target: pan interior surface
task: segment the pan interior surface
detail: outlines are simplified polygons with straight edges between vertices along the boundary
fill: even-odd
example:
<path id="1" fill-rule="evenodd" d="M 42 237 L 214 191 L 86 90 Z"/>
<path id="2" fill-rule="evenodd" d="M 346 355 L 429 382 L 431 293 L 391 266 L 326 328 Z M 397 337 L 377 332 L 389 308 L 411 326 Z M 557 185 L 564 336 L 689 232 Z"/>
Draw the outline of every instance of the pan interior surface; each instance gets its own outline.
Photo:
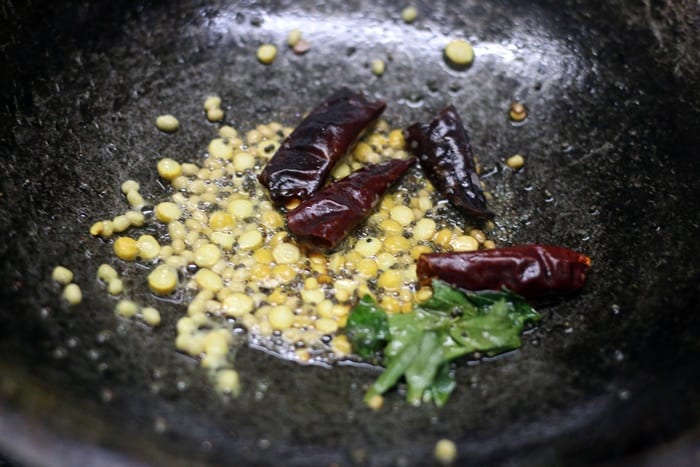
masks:
<path id="1" fill-rule="evenodd" d="M 8 4 L 2 14 L 16 18 L 0 56 L 7 61 L 1 87 L 0 180 L 0 409 L 8 415 L 0 424 L 0 448 L 23 460 L 41 444 L 20 430 L 7 429 L 11 413 L 30 427 L 47 427 L 84 447 L 98 445 L 111 452 L 113 464 L 273 464 L 284 458 L 287 465 L 422 464 L 431 462 L 437 439 L 455 440 L 461 462 L 480 465 L 582 464 L 620 458 L 662 444 L 697 425 L 700 415 L 697 363 L 700 352 L 698 237 L 699 66 L 693 40 L 682 32 L 697 25 L 697 13 L 670 6 L 641 9 L 633 2 L 449 2 L 415 2 L 420 15 L 412 25 L 402 22 L 395 2 L 346 1 L 182 2 L 84 4 L 65 1 L 36 8 Z M 362 367 L 304 367 L 243 347 L 235 359 L 245 387 L 239 398 L 218 396 L 198 363 L 174 351 L 175 322 L 187 312 L 184 302 L 162 302 L 163 324 L 154 330 L 114 316 L 114 302 L 95 279 L 97 266 L 111 260 L 111 245 L 87 234 L 93 221 L 121 213 L 126 205 L 118 187 L 123 180 L 136 178 L 148 200 L 164 200 L 169 192 L 153 170 L 160 157 L 200 161 L 217 125 L 207 122 L 201 106 L 206 95 L 221 95 L 228 123 L 244 131 L 272 118 L 290 126 L 328 94 L 345 85 L 388 102 L 385 118 L 394 128 L 429 119 L 446 104 L 455 104 L 468 129 L 497 213 L 495 236 L 499 244 L 552 243 L 585 252 L 593 260 L 593 271 L 582 294 L 540 307 L 544 320 L 524 336 L 522 349 L 492 359 L 461 361 L 457 367 L 458 388 L 445 408 L 407 406 L 400 391 L 389 394 L 381 411 L 368 411 L 360 397 L 378 371 Z M 60 301 L 60 289 L 49 278 L 56 264 L 70 266 L 83 290 L 84 303 L 72 309 Z M 453 70 L 442 58 L 443 47 L 455 36 L 471 40 L 477 58 L 468 70 Z M 144 267 L 120 264 L 135 299 L 152 300 L 144 284 Z M 299 27 L 312 49 L 298 56 L 285 47 L 287 33 Z M 161 113 L 177 114 L 182 126 L 172 136 L 159 132 L 152 123 Z M 268 67 L 256 61 L 256 47 L 267 42 L 279 45 L 278 58 Z M 530 114 L 523 125 L 509 123 L 507 113 L 511 101 L 525 102 Z M 517 152 L 526 156 L 526 167 L 516 173 L 506 168 L 503 160 Z M 388 66 L 381 78 L 372 74 L 369 63 L 379 57 Z"/>

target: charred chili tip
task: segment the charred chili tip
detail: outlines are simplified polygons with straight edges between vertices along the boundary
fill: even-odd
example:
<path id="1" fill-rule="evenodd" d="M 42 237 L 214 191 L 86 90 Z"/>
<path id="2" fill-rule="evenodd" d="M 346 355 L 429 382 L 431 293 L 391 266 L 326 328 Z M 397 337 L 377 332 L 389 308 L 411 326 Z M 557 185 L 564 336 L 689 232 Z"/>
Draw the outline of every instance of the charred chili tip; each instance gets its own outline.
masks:
<path id="1" fill-rule="evenodd" d="M 492 219 L 495 215 L 486 208 L 486 201 L 476 169 L 471 147 L 466 130 L 454 106 L 450 105 L 441 111 L 439 115 L 429 124 L 416 123 L 407 128 L 406 133 L 408 148 L 419 160 L 424 173 L 442 195 L 464 214 L 482 219 Z"/>
<path id="2" fill-rule="evenodd" d="M 379 164 L 367 166 L 328 186 L 300 204 L 287 214 L 287 225 L 290 231 L 311 248 L 332 249 L 362 221 L 378 203 L 386 191 L 416 160 L 412 158 L 405 160 L 394 159 Z"/>
<path id="3" fill-rule="evenodd" d="M 529 244 L 525 245 L 469 252 L 422 254 L 417 265 L 417 274 L 421 284 L 429 284 L 432 278 L 439 278 L 448 283 L 466 290 L 498 290 L 504 287 L 527 298 L 531 298 L 549 295 L 572 293 L 582 288 L 585 282 L 586 274 L 591 265 L 590 257 L 566 248 L 548 245 Z"/>
<path id="4" fill-rule="evenodd" d="M 291 199 L 305 200 L 322 187 L 336 162 L 344 155 L 366 127 L 376 120 L 386 107 L 386 103 L 382 101 L 370 101 L 363 95 L 343 88 L 334 94 L 309 113 L 285 140 L 259 176 L 260 182 L 268 189 L 271 199 L 278 205 L 283 205 Z"/>

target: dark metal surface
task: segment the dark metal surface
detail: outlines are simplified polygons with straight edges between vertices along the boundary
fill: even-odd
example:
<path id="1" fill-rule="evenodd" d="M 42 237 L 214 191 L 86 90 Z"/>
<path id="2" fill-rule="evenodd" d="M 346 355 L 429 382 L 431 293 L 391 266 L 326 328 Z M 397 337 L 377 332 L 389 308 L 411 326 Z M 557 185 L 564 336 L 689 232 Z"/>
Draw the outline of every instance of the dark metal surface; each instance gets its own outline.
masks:
<path id="1" fill-rule="evenodd" d="M 417 2 L 421 14 L 413 26 L 402 23 L 395 3 L 358 0 L 349 2 L 146 2 L 2 4 L 0 119 L 0 450 L 31 464 L 69 465 L 72 458 L 51 447 L 87 449 L 108 466 L 142 462 L 162 465 L 223 464 L 422 464 L 431 462 L 434 443 L 443 436 L 457 441 L 460 461 L 474 465 L 574 465 L 621 459 L 667 442 L 695 427 L 700 419 L 700 358 L 698 183 L 699 123 L 698 13 L 695 2 L 485 2 Z M 210 92 L 222 95 L 228 122 L 243 130 L 272 119 L 291 124 L 323 97 L 344 84 L 388 101 L 386 117 L 395 127 L 428 118 L 447 103 L 455 103 L 469 129 L 477 157 L 486 169 L 496 169 L 485 181 L 496 195 L 497 237 L 503 243 L 534 241 L 560 244 L 589 253 L 595 264 L 586 290 L 578 296 L 543 308 L 544 320 L 517 352 L 458 368 L 459 388 L 446 408 L 410 408 L 394 393 L 376 414 L 363 407 L 360 394 L 377 373 L 362 368 L 306 368 L 245 348 L 236 359 L 245 387 L 241 398 L 228 401 L 215 394 L 197 363 L 174 352 L 175 323 L 185 306 L 161 303 L 165 323 L 155 330 L 115 317 L 113 303 L 94 279 L 97 265 L 110 259 L 111 246 L 86 234 L 92 222 L 124 211 L 119 183 L 136 177 L 148 199 L 161 200 L 168 194 L 155 175 L 155 162 L 164 155 L 186 161 L 201 157 L 216 128 L 205 120 L 200 104 Z M 471 37 L 476 47 L 476 63 L 467 71 L 450 70 L 441 59 L 442 46 L 453 36 Z M 73 269 L 86 299 L 72 310 L 61 304 L 59 288 L 49 280 L 52 267 L 60 263 Z M 287 32 L 298 26 L 313 48 L 297 57 L 283 46 Z M 257 45 L 271 41 L 282 47 L 273 66 L 263 66 L 254 59 Z M 154 118 L 165 111 L 180 117 L 181 129 L 169 136 L 154 129 Z M 513 99 L 524 101 L 531 114 L 525 124 L 514 126 L 505 117 Z M 502 160 L 517 152 L 526 155 L 526 168 L 515 174 L 502 168 Z M 123 265 L 132 291 L 143 287 L 144 269 Z M 376 56 L 387 60 L 387 73 L 379 79 L 370 73 L 368 63 Z M 138 299 L 154 303 L 143 289 Z"/>

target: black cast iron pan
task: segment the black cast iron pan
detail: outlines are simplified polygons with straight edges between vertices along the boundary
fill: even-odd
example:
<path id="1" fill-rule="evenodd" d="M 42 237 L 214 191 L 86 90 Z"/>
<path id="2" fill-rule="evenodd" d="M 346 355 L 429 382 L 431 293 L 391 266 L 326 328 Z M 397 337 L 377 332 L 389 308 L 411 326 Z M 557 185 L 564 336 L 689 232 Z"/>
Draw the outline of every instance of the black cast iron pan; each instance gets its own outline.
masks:
<path id="1" fill-rule="evenodd" d="M 253 465 L 411 465 L 431 463 L 434 443 L 444 437 L 457 441 L 460 463 L 467 465 L 579 465 L 606 462 L 698 462 L 700 355 L 698 205 L 699 100 L 698 7 L 694 1 L 419 1 L 417 23 L 407 26 L 398 17 L 403 6 L 389 1 L 263 2 L 11 2 L 1 3 L 0 87 L 0 450 L 10 459 L 26 465 Z M 388 101 L 387 119 L 396 126 L 427 119 L 447 103 L 455 103 L 468 127 L 479 159 L 490 170 L 500 243 L 547 242 L 581 250 L 593 257 L 594 269 L 583 293 L 544 308 L 541 325 L 525 337 L 523 349 L 498 358 L 459 366 L 459 388 L 445 409 L 407 407 L 398 394 L 392 395 L 378 414 L 363 408 L 360 394 L 377 373 L 366 368 L 304 368 L 246 348 L 236 358 L 246 388 L 240 398 L 228 401 L 215 394 L 198 364 L 173 351 L 174 324 L 185 305 L 164 303 L 164 324 L 155 331 L 114 317 L 113 303 L 94 281 L 96 265 L 109 259 L 110 247 L 86 234 L 91 222 L 122 211 L 119 182 L 136 177 L 150 199 L 163 198 L 167 192 L 154 175 L 154 162 L 165 155 L 185 160 L 200 157 L 214 130 L 200 111 L 205 95 L 221 94 L 229 123 L 241 129 L 271 118 L 291 124 L 332 90 L 346 84 Z M 73 310 L 62 305 L 49 273 L 58 262 L 73 268 L 84 291 L 85 301 Z M 478 56 L 470 70 L 452 70 L 441 60 L 442 47 L 455 35 L 472 39 Z M 313 48 L 297 57 L 282 46 L 289 29 L 300 27 Z M 158 132 L 151 122 L 164 111 L 179 115 L 182 129 L 170 137 Z M 282 53 L 271 67 L 257 63 L 254 51 L 262 42 L 277 42 Z M 524 125 L 510 125 L 505 114 L 512 99 L 526 103 L 531 113 Z M 502 169 L 502 160 L 515 152 L 526 155 L 526 168 L 516 174 Z M 387 61 L 387 73 L 377 79 L 367 64 L 377 56 Z"/>

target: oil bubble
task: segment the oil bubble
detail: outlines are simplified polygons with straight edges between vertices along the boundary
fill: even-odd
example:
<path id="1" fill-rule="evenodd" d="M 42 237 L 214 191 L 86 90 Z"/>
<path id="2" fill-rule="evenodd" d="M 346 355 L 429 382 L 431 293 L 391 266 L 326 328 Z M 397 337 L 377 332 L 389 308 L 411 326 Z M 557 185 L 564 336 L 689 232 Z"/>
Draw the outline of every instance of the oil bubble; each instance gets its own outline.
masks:
<path id="1" fill-rule="evenodd" d="M 111 337 L 112 335 L 111 331 L 107 330 L 102 330 L 97 334 L 96 338 L 96 342 L 99 344 L 103 344 L 108 341 Z"/>
<path id="2" fill-rule="evenodd" d="M 156 417 L 154 421 L 154 430 L 155 432 L 160 434 L 164 433 L 167 429 L 167 424 L 165 420 L 161 417 Z"/>
<path id="3" fill-rule="evenodd" d="M 114 397 L 114 394 L 112 390 L 108 388 L 103 388 L 100 392 L 100 397 L 103 402 L 108 403 L 112 401 Z"/>
<path id="4" fill-rule="evenodd" d="M 259 449 L 268 449 L 270 446 L 270 441 L 267 439 L 263 438 L 258 441 L 257 445 Z"/>
<path id="5" fill-rule="evenodd" d="M 618 362 L 618 363 L 623 361 L 625 357 L 622 351 L 618 350 L 615 350 L 613 354 L 613 356 L 616 362 Z"/>

